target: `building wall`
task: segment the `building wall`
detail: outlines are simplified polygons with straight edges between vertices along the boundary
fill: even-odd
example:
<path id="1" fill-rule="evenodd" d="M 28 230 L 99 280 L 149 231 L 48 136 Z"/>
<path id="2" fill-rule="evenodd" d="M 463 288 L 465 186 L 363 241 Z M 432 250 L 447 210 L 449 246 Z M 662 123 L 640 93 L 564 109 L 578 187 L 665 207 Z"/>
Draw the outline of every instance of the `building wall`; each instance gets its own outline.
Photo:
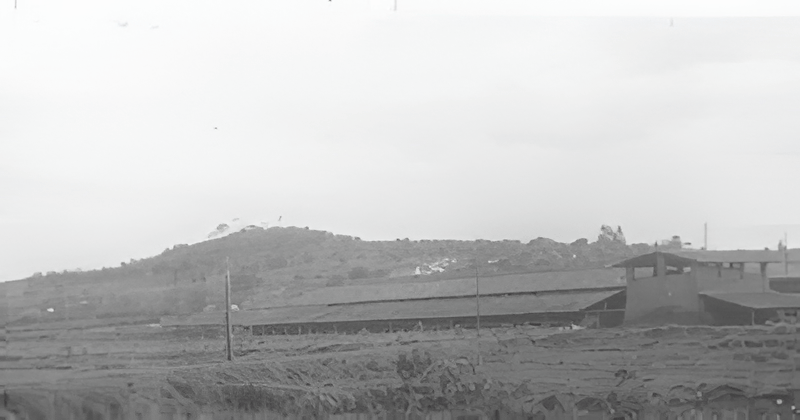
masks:
<path id="1" fill-rule="evenodd" d="M 711 324 L 721 326 L 750 325 L 753 321 L 753 314 L 751 310 L 734 304 L 709 297 L 701 296 L 704 311 L 708 314 L 708 318 Z"/>
<path id="2" fill-rule="evenodd" d="M 695 268 L 695 272 L 697 279 L 698 291 L 715 291 L 738 292 L 764 292 L 764 282 L 760 274 L 749 272 L 743 272 L 737 268 L 706 266 L 699 266 Z"/>
<path id="3" fill-rule="evenodd" d="M 783 293 L 795 293 L 800 294 L 800 277 L 790 277 L 788 278 L 776 278 L 770 279 L 770 288 L 775 291 Z"/>
<path id="4" fill-rule="evenodd" d="M 325 322 L 297 324 L 255 325 L 250 328 L 254 335 L 290 335 L 314 333 L 348 333 L 353 334 L 365 330 L 372 333 L 394 332 L 419 328 L 420 322 L 424 330 L 444 330 L 453 328 L 457 325 L 463 328 L 475 328 L 477 323 L 476 315 L 467 317 L 432 318 L 410 319 Z M 555 325 L 567 325 L 580 322 L 585 318 L 586 314 L 580 311 L 562 312 L 500 315 L 480 316 L 481 328 L 492 328 L 527 324 L 534 325 L 548 324 Z"/>
<path id="5" fill-rule="evenodd" d="M 698 317 L 700 312 L 697 283 L 690 272 L 686 274 L 673 274 L 660 277 L 652 277 L 638 278 L 628 282 L 625 318 L 625 323 L 648 320 L 652 318 L 663 319 L 667 317 L 681 321 L 692 320 Z"/>
<path id="6" fill-rule="evenodd" d="M 700 299 L 698 293 L 704 291 L 749 292 L 763 292 L 765 283 L 761 275 L 736 268 L 712 266 L 695 266 L 691 272 L 683 274 L 673 274 L 660 277 L 637 278 L 628 282 L 625 323 L 673 323 L 682 324 L 713 323 L 719 325 L 750 325 L 749 312 L 745 313 L 735 308 L 723 307 L 716 302 Z M 714 308 L 704 308 L 708 303 Z M 744 321 L 745 314 L 748 319 Z"/>
<path id="7" fill-rule="evenodd" d="M 600 328 L 611 328 L 620 326 L 624 323 L 625 315 L 625 310 L 607 310 L 609 311 L 598 312 L 599 319 L 598 320 L 599 325 L 597 326 Z"/>

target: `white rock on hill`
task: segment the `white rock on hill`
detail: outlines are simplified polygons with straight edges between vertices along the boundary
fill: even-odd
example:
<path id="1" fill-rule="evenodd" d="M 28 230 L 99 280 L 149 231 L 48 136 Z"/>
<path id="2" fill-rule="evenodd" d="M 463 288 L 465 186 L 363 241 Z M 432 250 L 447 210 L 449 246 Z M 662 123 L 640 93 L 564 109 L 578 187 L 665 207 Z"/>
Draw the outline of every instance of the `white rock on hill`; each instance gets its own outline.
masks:
<path id="1" fill-rule="evenodd" d="M 256 229 L 265 229 L 270 226 L 267 222 L 251 222 L 243 220 L 239 218 L 235 218 L 229 222 L 219 224 L 216 229 L 208 234 L 205 240 L 215 239 L 227 236 L 233 233 Z"/>

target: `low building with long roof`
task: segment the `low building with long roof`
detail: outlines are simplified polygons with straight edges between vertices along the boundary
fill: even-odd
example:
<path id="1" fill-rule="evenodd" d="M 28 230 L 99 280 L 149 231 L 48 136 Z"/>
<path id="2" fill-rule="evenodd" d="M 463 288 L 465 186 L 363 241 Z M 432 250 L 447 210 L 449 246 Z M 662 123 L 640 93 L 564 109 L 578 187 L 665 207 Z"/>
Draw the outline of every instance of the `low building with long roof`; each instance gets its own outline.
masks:
<path id="1" fill-rule="evenodd" d="M 232 313 L 232 324 L 251 328 L 255 333 L 296 334 L 306 332 L 352 332 L 364 329 L 375 332 L 420 328 L 427 329 L 477 326 L 479 312 L 481 326 L 490 327 L 508 325 L 565 325 L 582 323 L 594 326 L 614 326 L 622 323 L 625 305 L 625 283 L 622 269 L 593 269 L 585 270 L 502 275 L 478 278 L 480 293 L 476 293 L 476 278 L 469 278 L 431 282 L 387 285 L 330 287 L 316 290 L 287 302 L 285 306 L 260 307 Z M 219 325 L 224 323 L 224 312 L 205 312 L 190 315 L 162 317 L 162 326 Z"/>

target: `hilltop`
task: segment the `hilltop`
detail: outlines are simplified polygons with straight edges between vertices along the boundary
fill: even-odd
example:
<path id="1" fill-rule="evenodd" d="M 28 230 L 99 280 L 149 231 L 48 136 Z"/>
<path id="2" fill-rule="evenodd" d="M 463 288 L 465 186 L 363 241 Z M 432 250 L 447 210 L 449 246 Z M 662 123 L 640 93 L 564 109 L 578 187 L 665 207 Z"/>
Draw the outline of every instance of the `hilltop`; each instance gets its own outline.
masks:
<path id="1" fill-rule="evenodd" d="M 649 251 L 651 246 L 645 244 L 627 245 L 622 234 L 604 226 L 597 240 L 580 239 L 568 244 L 540 237 L 527 243 L 512 240 L 492 241 L 424 240 L 364 241 L 357 237 L 306 228 L 249 225 L 236 231 L 220 226 L 225 234 L 192 245 L 178 244 L 153 257 L 122 263 L 119 267 L 80 272 L 50 273 L 0 285 L 8 296 L 9 318 L 14 323 L 22 323 L 99 318 L 149 317 L 200 312 L 210 304 L 221 308 L 224 300 L 224 278 L 229 260 L 232 283 L 232 302 L 245 309 L 257 302 L 259 306 L 292 298 L 306 291 L 334 286 L 429 281 L 469 277 L 478 272 L 482 276 L 510 273 L 519 273 L 598 268 L 610 262 Z"/>

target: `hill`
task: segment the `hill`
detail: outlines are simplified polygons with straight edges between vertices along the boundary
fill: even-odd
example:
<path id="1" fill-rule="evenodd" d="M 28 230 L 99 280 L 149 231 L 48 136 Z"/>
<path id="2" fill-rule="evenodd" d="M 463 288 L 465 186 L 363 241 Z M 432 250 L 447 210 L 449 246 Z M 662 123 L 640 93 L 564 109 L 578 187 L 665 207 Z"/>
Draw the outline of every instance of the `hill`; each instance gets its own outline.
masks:
<path id="1" fill-rule="evenodd" d="M 156 317 L 200 312 L 208 305 L 224 306 L 224 279 L 229 259 L 232 282 L 232 302 L 244 308 L 272 306 L 298 297 L 304 292 L 335 286 L 418 282 L 471 277 L 478 271 L 483 276 L 510 273 L 521 273 L 598 268 L 610 262 L 649 251 L 650 245 L 626 245 L 623 239 L 602 233 L 594 243 L 582 238 L 569 244 L 538 238 L 527 243 L 512 240 L 494 241 L 419 240 L 363 241 L 356 237 L 305 228 L 249 226 L 234 233 L 191 245 L 177 245 L 154 257 L 122 263 L 119 267 L 81 272 L 50 273 L 0 285 L 7 297 L 8 317 L 13 324 L 120 317 Z"/>

